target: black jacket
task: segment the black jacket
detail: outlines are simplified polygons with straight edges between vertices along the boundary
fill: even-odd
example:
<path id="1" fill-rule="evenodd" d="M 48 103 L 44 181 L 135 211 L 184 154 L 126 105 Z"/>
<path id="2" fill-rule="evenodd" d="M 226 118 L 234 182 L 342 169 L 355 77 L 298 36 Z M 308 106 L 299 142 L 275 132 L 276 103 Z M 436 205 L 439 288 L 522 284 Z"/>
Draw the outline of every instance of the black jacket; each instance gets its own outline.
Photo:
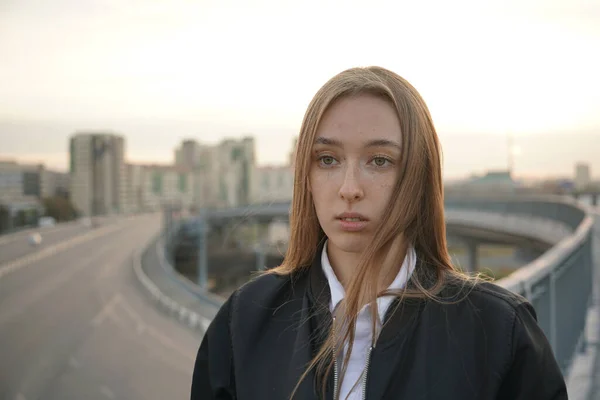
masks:
<path id="1" fill-rule="evenodd" d="M 534 309 L 526 299 L 490 283 L 481 283 L 467 291 L 450 285 L 442 292 L 446 298 L 461 300 L 453 304 L 443 304 L 429 300 L 403 300 L 395 312 L 391 314 L 371 354 L 367 383 L 366 399 L 473 400 L 499 399 L 516 400 L 546 400 L 567 399 L 565 383 L 547 340 L 537 323 Z M 222 307 L 207 331 L 197 354 L 191 390 L 191 400 L 231 399 L 246 400 L 287 400 L 317 348 L 332 320 L 328 309 L 329 288 L 317 256 L 312 266 L 296 276 L 282 277 L 271 275 L 262 276 L 238 289 Z M 314 373 L 303 381 L 294 399 L 319 399 L 320 386 L 315 383 Z M 327 398 L 333 398 L 331 377 Z"/>

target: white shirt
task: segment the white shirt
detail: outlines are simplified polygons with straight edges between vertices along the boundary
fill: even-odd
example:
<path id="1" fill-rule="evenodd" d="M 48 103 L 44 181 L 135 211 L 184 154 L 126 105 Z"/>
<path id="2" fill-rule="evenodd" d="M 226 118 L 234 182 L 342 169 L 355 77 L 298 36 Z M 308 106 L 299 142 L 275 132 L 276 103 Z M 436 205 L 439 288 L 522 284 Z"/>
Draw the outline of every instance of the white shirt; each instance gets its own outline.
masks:
<path id="1" fill-rule="evenodd" d="M 350 359 L 340 391 L 340 399 L 346 399 L 348 395 L 350 400 L 361 399 L 362 395 L 362 376 L 367 359 L 368 350 L 372 343 L 371 316 L 371 305 L 365 305 L 359 312 L 356 325 L 355 338 Z M 327 241 L 321 255 L 322 268 L 329 284 L 331 295 L 330 309 L 332 313 L 345 296 L 345 292 L 330 263 L 327 253 Z M 416 255 L 414 248 L 410 247 L 398 274 L 388 289 L 393 290 L 402 289 L 405 285 L 413 272 L 416 264 Z M 377 300 L 377 305 L 380 318 L 383 318 L 395 296 L 380 296 Z M 341 374 L 342 362 L 344 355 L 348 349 L 347 343 L 338 362 L 339 371 Z M 381 320 L 376 328 L 381 329 Z M 354 387 L 351 393 L 349 391 Z"/>

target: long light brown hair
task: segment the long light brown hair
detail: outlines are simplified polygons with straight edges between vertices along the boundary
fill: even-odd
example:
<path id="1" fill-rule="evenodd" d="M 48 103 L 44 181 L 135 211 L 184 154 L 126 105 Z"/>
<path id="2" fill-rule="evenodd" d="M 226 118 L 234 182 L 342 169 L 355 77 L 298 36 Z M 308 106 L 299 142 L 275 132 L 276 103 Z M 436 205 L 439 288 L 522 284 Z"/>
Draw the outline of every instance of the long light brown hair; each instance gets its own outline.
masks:
<path id="1" fill-rule="evenodd" d="M 342 315 L 338 315 L 336 326 L 342 329 L 341 335 L 335 337 L 331 333 L 300 380 L 301 382 L 314 367 L 323 384 L 324 393 L 326 379 L 333 369 L 333 357 L 337 357 L 345 342 L 350 343 L 348 349 L 352 349 L 357 314 L 363 305 L 360 299 L 367 299 L 373 305 L 378 295 L 376 285 L 382 270 L 383 261 L 393 241 L 401 235 L 404 243 L 413 246 L 419 258 L 418 269 L 425 269 L 429 271 L 416 271 L 411 278 L 411 288 L 403 289 L 401 296 L 436 299 L 441 288 L 450 280 L 468 281 L 467 277 L 458 272 L 453 266 L 447 249 L 441 164 L 441 148 L 431 116 L 425 103 L 415 88 L 403 78 L 388 70 L 380 67 L 354 68 L 339 73 L 322 86 L 310 103 L 304 117 L 296 149 L 293 199 L 290 212 L 290 241 L 283 263 L 269 272 L 281 275 L 293 274 L 309 267 L 325 235 L 319 223 L 308 183 L 309 172 L 311 167 L 313 146 L 321 118 L 331 105 L 341 98 L 363 94 L 376 95 L 388 101 L 396 110 L 402 132 L 401 145 L 400 175 L 393 192 L 392 199 L 384 213 L 386 220 L 375 232 L 371 245 L 366 247 L 353 278 L 346 289 L 346 296 L 343 301 Z M 426 275 L 431 277 L 429 285 L 424 285 L 418 277 Z M 345 371 L 350 357 L 349 351 L 344 358 L 343 371 Z M 373 331 L 377 316 L 373 315 Z M 397 264 L 401 265 L 403 260 L 397 259 Z"/>

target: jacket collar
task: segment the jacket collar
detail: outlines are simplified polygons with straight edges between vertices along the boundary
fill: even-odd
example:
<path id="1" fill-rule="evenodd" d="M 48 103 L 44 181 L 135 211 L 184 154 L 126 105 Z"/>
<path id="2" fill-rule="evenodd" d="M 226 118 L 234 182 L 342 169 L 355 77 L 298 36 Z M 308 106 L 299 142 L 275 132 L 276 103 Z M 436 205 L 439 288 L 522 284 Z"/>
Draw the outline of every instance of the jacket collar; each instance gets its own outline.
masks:
<path id="1" fill-rule="evenodd" d="M 332 319 L 329 307 L 331 300 L 331 294 L 327 278 L 324 273 L 321 262 L 321 255 L 323 250 L 324 240 L 318 247 L 310 267 L 309 276 L 308 294 L 311 304 L 312 326 L 314 334 L 316 332 L 314 345 L 318 349 L 325 339 L 331 327 Z M 401 303 L 397 297 L 392 302 L 384 319 L 386 322 L 380 334 L 377 345 L 387 345 L 387 342 L 395 339 L 410 323 L 415 321 L 423 307 L 426 303 L 426 299 L 404 299 Z M 421 260 L 417 253 L 417 263 L 415 267 L 414 274 L 418 274 L 422 276 L 421 272 L 427 267 Z M 411 280 L 409 280 L 407 287 L 414 287 Z M 423 282 L 422 278 L 419 279 Z"/>

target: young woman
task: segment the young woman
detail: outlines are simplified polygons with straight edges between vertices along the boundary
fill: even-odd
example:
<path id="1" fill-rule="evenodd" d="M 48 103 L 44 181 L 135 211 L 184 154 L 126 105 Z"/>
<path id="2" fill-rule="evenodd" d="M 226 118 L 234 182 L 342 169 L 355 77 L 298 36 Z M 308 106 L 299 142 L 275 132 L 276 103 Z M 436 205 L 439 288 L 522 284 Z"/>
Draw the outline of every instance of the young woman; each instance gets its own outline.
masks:
<path id="1" fill-rule="evenodd" d="M 446 244 L 440 146 L 430 114 L 420 95 L 408 82 L 387 69 L 372 67 L 349 69 L 332 78 L 318 91 L 308 108 L 301 128 L 296 155 L 294 194 L 290 213 L 291 239 L 283 264 L 238 289 L 221 308 L 205 335 L 197 355 L 191 390 L 191 400 L 223 399 L 436 399 L 490 399 L 533 400 L 567 399 L 565 383 L 546 337 L 538 326 L 534 309 L 525 299 L 492 284 L 462 275 L 452 264 Z"/>

